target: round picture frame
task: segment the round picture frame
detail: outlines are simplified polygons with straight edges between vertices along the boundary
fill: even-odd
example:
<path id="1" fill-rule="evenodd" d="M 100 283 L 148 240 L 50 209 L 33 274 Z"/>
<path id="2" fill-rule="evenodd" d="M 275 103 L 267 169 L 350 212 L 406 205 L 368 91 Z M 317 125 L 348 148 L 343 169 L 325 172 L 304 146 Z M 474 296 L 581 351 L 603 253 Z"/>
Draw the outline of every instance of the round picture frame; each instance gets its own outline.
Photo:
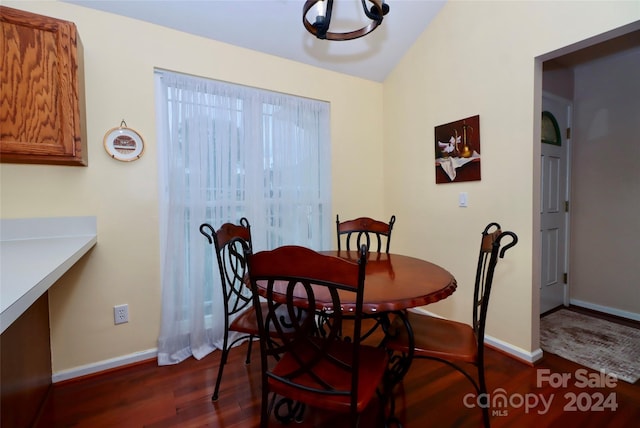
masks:
<path id="1" fill-rule="evenodd" d="M 121 126 L 119 127 L 113 128 L 106 133 L 103 141 L 106 152 L 113 158 L 117 160 L 127 162 L 136 160 L 140 158 L 144 151 L 144 141 L 141 135 L 136 131 L 125 126 Z"/>

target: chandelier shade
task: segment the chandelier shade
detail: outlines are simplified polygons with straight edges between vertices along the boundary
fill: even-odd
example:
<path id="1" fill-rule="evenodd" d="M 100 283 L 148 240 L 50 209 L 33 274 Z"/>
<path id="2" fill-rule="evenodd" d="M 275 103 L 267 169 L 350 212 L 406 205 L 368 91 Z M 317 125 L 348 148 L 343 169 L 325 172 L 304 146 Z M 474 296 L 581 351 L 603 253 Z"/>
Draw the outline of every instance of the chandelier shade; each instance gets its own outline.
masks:
<path id="1" fill-rule="evenodd" d="M 302 17 L 305 28 L 312 34 L 319 39 L 334 40 L 339 41 L 357 39 L 371 32 L 381 24 L 385 15 L 389 12 L 389 7 L 384 0 L 361 0 L 363 13 L 371 22 L 361 28 L 350 31 L 342 32 L 329 32 L 333 10 L 334 0 L 306 0 L 304 4 Z M 315 19 L 312 18 L 315 10 Z M 309 18 L 311 15 L 313 24 Z"/>

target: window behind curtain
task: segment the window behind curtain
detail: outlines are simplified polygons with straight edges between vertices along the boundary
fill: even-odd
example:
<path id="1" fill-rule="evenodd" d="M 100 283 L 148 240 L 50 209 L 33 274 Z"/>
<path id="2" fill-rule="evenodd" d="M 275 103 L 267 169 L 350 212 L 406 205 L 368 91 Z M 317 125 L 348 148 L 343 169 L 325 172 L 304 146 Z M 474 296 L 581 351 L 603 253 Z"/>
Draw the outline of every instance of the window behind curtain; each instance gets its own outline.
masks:
<path id="1" fill-rule="evenodd" d="M 254 251 L 290 244 L 301 245 L 318 250 L 331 248 L 333 227 L 331 217 L 329 115 L 329 103 L 165 71 L 157 70 L 156 77 L 160 203 L 160 234 L 162 263 L 163 307 L 161 332 L 159 340 L 159 363 L 164 364 L 176 363 L 191 355 L 200 358 L 221 346 L 223 323 L 220 284 L 213 249 L 199 232 L 199 224 L 206 222 L 217 228 L 225 222 L 237 223 L 243 215 L 251 223 Z"/>

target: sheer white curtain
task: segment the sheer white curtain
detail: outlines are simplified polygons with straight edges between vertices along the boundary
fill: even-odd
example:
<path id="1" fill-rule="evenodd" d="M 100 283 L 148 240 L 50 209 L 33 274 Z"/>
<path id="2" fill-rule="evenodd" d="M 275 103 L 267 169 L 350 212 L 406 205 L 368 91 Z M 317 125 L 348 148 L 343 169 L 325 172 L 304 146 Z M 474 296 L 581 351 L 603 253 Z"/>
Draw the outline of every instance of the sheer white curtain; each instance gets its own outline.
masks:
<path id="1" fill-rule="evenodd" d="M 199 225 L 206 221 L 216 228 L 226 222 L 238 223 L 241 217 L 247 217 L 251 225 L 254 250 L 269 249 L 288 244 L 304 245 L 318 250 L 330 248 L 333 225 L 331 214 L 329 115 L 328 103 L 165 71 L 156 70 L 156 85 L 160 198 L 160 233 L 162 265 L 162 318 L 158 349 L 158 362 L 162 365 L 178 363 L 192 355 L 199 359 L 222 346 L 223 324 L 222 292 L 213 248 L 199 232 Z"/>

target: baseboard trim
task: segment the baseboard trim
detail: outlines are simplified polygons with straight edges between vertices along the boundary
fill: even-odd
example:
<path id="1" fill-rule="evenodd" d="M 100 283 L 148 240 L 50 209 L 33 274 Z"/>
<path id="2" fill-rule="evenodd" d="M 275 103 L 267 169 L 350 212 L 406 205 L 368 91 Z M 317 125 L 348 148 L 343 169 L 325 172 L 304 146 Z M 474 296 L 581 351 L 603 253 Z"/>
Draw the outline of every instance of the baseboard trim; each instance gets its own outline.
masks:
<path id="1" fill-rule="evenodd" d="M 531 352 L 525 350 L 521 348 L 493 337 L 485 335 L 485 344 L 502 352 L 516 359 L 531 365 L 533 365 L 543 357 L 543 351 L 539 348 Z"/>
<path id="2" fill-rule="evenodd" d="M 52 382 L 56 383 L 65 381 L 110 370 L 156 358 L 157 358 L 157 349 L 155 348 L 102 361 L 77 367 L 70 369 L 57 372 L 52 375 Z"/>
<path id="3" fill-rule="evenodd" d="M 532 352 L 528 351 L 509 343 L 488 335 L 485 335 L 485 344 L 504 353 L 505 354 L 513 358 L 528 364 L 533 365 L 543 357 L 543 351 L 539 348 Z M 444 318 L 439 315 L 433 313 L 421 307 L 412 309 L 413 311 L 422 313 L 440 318 Z"/>
<path id="4" fill-rule="evenodd" d="M 584 308 L 593 310 L 607 314 L 629 319 L 636 321 L 640 321 L 640 314 L 631 312 L 609 307 L 575 299 L 570 299 L 570 305 L 572 305 Z"/>
<path id="5" fill-rule="evenodd" d="M 52 382 L 57 383 L 118 368 L 152 359 L 157 358 L 157 348 L 147 350 L 102 361 L 57 372 L 52 375 Z M 534 364 L 542 358 L 543 354 L 542 350 L 539 348 L 531 352 L 486 334 L 485 339 L 486 344 L 516 359 L 529 364 Z M 615 315 L 622 316 L 640 321 L 640 317 L 638 314 L 626 313 L 628 315 L 620 315 L 622 311 L 590 304 L 585 302 L 571 300 L 571 304 L 588 308 Z M 415 308 L 414 311 L 424 313 L 432 316 L 441 317 L 429 311 L 419 308 Z M 604 311 L 602 308 L 609 309 Z"/>

